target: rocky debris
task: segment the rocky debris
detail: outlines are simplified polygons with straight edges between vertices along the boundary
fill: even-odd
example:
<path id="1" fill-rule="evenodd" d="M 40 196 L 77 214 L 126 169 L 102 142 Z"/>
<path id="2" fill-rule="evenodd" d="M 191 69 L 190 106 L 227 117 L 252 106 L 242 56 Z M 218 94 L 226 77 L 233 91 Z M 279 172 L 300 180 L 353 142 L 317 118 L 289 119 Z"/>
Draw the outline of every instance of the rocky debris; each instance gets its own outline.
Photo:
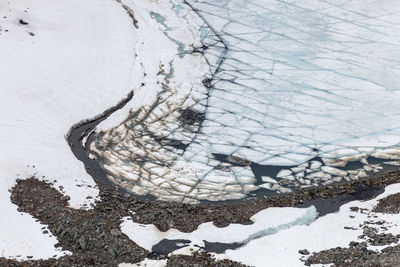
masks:
<path id="1" fill-rule="evenodd" d="M 21 25 L 27 25 L 30 24 L 22 19 L 20 19 L 19 22 Z"/>
<path id="2" fill-rule="evenodd" d="M 184 124 L 191 125 L 197 124 L 201 124 L 205 118 L 205 114 L 190 108 L 186 108 L 186 109 L 180 111 L 180 114 L 179 121 Z"/>
<path id="3" fill-rule="evenodd" d="M 349 230 L 357 230 L 357 228 L 353 227 L 351 227 L 345 226 L 344 229 Z"/>
<path id="4" fill-rule="evenodd" d="M 368 209 L 356 207 L 354 206 L 349 208 L 351 209 L 350 210 L 353 212 L 359 212 L 363 214 L 366 214 L 368 211 Z"/>
<path id="5" fill-rule="evenodd" d="M 300 189 L 292 193 L 272 196 L 267 198 L 256 198 L 219 203 L 205 203 L 198 205 L 183 204 L 174 202 L 162 202 L 140 201 L 136 198 L 130 196 L 129 201 L 136 201 L 137 205 L 131 205 L 130 209 L 137 213 L 131 217 L 136 223 L 150 224 L 154 224 L 162 231 L 166 231 L 171 228 L 177 229 L 183 232 L 193 232 L 201 223 L 213 221 L 216 226 L 222 227 L 234 223 L 251 224 L 250 218 L 258 212 L 269 207 L 273 207 L 308 206 L 322 199 L 332 199 L 337 205 L 337 209 L 344 203 L 358 199 L 357 192 L 373 187 L 382 187 L 381 191 L 377 192 L 377 194 L 383 191 L 383 187 L 389 184 L 395 183 L 400 181 L 399 172 L 396 171 L 379 177 L 375 177 L 360 181 L 355 181 L 339 184 L 331 185 L 310 189 Z M 103 191 L 101 198 L 108 198 L 112 191 Z"/>
<path id="6" fill-rule="evenodd" d="M 123 262 L 139 262 L 150 255 L 150 252 L 138 246 L 120 231 L 120 225 L 122 217 L 130 216 L 134 218 L 158 221 L 156 217 L 161 214 L 175 216 L 180 213 L 179 208 L 184 209 L 188 218 L 185 222 L 191 227 L 191 212 L 195 213 L 195 207 L 176 203 L 162 203 L 138 200 L 134 197 L 125 197 L 109 189 L 101 189 L 101 199 L 91 211 L 73 209 L 68 207 L 69 196 L 64 196 L 52 187 L 52 184 L 31 178 L 26 180 L 18 180 L 16 185 L 11 191 L 11 199 L 18 207 L 18 211 L 27 212 L 44 224 L 49 225 L 44 232 L 53 234 L 60 242 L 55 245 L 72 252 L 73 254 L 56 259 L 42 260 L 32 260 L 21 262 L 0 258 L 0 266 L 115 266 Z M 206 263 L 210 266 L 245 266 L 231 261 L 217 261 L 213 259 L 207 253 L 203 253 L 185 257 L 181 261 L 188 263 L 184 266 L 205 266 L 198 264 Z M 176 222 L 168 218 L 168 227 L 173 227 Z M 172 262 L 178 261 L 179 257 L 172 257 Z M 153 214 L 153 216 L 145 216 L 145 214 Z M 166 213 L 161 212 L 167 208 Z M 171 266 L 176 266 L 173 262 Z"/>
<path id="7" fill-rule="evenodd" d="M 304 255 L 308 255 L 311 253 L 306 249 L 301 249 L 303 250 L 299 250 L 298 253 Z"/>
<path id="8" fill-rule="evenodd" d="M 59 259 L 41 260 L 32 260 L 21 262 L 0 258 L 0 266 L 5 267 L 59 267 L 57 266 L 65 267 L 69 267 L 104 266 L 104 267 L 115 266 L 119 266 L 116 264 L 108 264 L 98 265 L 97 263 L 90 260 L 90 257 L 85 258 L 81 255 L 74 255 L 72 256 L 66 256 Z M 228 260 L 221 260 L 219 261 L 215 259 L 209 253 L 202 251 L 204 252 L 195 252 L 192 256 L 184 255 L 174 255 L 169 258 L 167 262 L 167 267 L 200 267 L 204 266 L 211 267 L 246 267 L 246 265 L 236 262 Z"/>
<path id="9" fill-rule="evenodd" d="M 325 199 L 332 199 L 336 200 L 345 195 L 344 201 L 352 201 L 359 190 L 371 187 L 383 187 L 389 184 L 399 182 L 399 172 L 397 171 L 379 177 L 375 177 L 361 181 L 356 181 L 310 189 L 301 189 L 293 193 L 278 195 L 267 198 L 256 198 L 236 201 L 217 203 L 204 203 L 196 205 L 168 202 L 154 201 L 129 195 L 124 195 L 110 188 L 100 187 L 100 197 L 95 206 L 92 210 L 76 210 L 68 207 L 69 197 L 63 195 L 53 188 L 51 184 L 32 178 L 25 180 L 18 180 L 16 185 L 11 191 L 12 202 L 19 206 L 19 211 L 28 213 L 44 224 L 49 226 L 45 229 L 58 238 L 59 246 L 66 250 L 72 251 L 73 255 L 60 258 L 41 261 L 18 262 L 0 258 L 0 266 L 113 266 L 122 262 L 138 262 L 149 256 L 150 252 L 138 246 L 120 231 L 121 218 L 130 217 L 135 223 L 152 224 L 157 226 L 159 230 L 164 231 L 174 228 L 184 232 L 193 232 L 201 223 L 213 221 L 216 226 L 223 227 L 232 223 L 251 224 L 250 218 L 258 212 L 269 207 L 285 207 L 302 205 Z M 377 236 L 381 243 L 385 240 L 394 240 L 392 236 Z M 351 248 L 358 252 L 360 248 Z M 180 258 L 185 261 L 190 258 Z M 174 257 L 170 262 L 174 262 Z"/>
<path id="10" fill-rule="evenodd" d="M 179 255 L 174 255 L 170 257 L 167 263 L 167 267 L 199 267 L 203 266 L 224 267 L 245 267 L 246 265 L 240 263 L 227 260 L 224 260 L 218 261 L 213 258 L 212 258 L 210 254 L 206 252 L 202 252 L 198 253 L 195 253 L 195 254 L 191 256 Z"/>
<path id="11" fill-rule="evenodd" d="M 367 245 L 364 241 L 363 243 L 351 242 L 349 248 L 343 248 L 339 247 L 326 250 L 320 252 L 314 253 L 305 261 L 305 265 L 309 266 L 312 264 L 332 264 L 336 267 L 383 267 L 387 267 L 400 266 L 400 245 L 385 248 L 381 252 L 377 252 L 367 249 Z"/>
<path id="12" fill-rule="evenodd" d="M 396 236 L 390 233 L 378 233 L 378 230 L 375 228 L 367 226 L 363 226 L 363 235 L 359 236 L 359 238 L 363 238 L 366 239 L 369 244 L 374 246 L 378 246 L 389 245 L 393 243 L 398 243 L 400 236 L 400 235 L 396 235 Z"/>
<path id="13" fill-rule="evenodd" d="M 398 214 L 400 213 L 400 193 L 396 193 L 398 194 L 393 194 L 380 200 L 379 201 L 377 205 L 373 210 L 375 212 L 381 213 Z"/>
<path id="14" fill-rule="evenodd" d="M 123 262 L 139 262 L 149 255 L 150 252 L 138 246 L 125 235 L 121 233 L 120 229 L 121 217 L 124 215 L 122 211 L 112 206 L 113 203 L 98 202 L 96 207 L 92 210 L 87 211 L 69 208 L 68 203 L 69 197 L 65 197 L 47 183 L 32 178 L 30 179 L 17 181 L 17 185 L 13 188 L 11 198 L 12 202 L 19 206 L 18 210 L 22 212 L 26 212 L 30 214 L 41 222 L 48 225 L 48 230 L 52 235 L 56 236 L 59 242 L 56 246 L 72 252 L 73 256 L 65 256 L 57 260 L 37 261 L 33 261 L 28 264 L 34 266 L 55 266 L 89 266 L 116 265 Z"/>

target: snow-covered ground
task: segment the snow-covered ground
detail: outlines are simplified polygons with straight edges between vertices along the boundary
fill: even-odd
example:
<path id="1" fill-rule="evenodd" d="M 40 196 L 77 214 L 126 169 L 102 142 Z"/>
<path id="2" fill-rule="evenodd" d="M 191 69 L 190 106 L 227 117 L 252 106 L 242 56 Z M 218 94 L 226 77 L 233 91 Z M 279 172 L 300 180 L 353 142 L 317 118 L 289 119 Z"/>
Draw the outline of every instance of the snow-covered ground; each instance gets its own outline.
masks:
<path id="1" fill-rule="evenodd" d="M 146 259 L 141 262 L 135 264 L 125 263 L 119 264 L 119 267 L 163 267 L 167 265 L 167 260 L 154 260 Z"/>
<path id="2" fill-rule="evenodd" d="M 252 266 L 274 266 L 279 267 L 294 266 L 304 266 L 299 250 L 306 249 L 311 252 L 315 252 L 340 246 L 347 247 L 351 241 L 360 241 L 359 237 L 364 232 L 360 225 L 366 221 L 378 221 L 383 220 L 387 222 L 388 229 L 384 233 L 398 234 L 400 230 L 400 214 L 372 214 L 373 215 L 380 215 L 375 218 L 371 216 L 371 211 L 378 202 L 378 200 L 400 191 L 400 183 L 386 187 L 385 192 L 372 200 L 364 201 L 352 201 L 342 206 L 338 212 L 326 215 L 318 218 L 314 207 L 304 208 L 270 208 L 259 212 L 252 217 L 253 225 L 232 224 L 224 228 L 218 228 L 210 222 L 201 224 L 196 231 L 189 233 L 183 233 L 175 229 L 171 229 L 166 232 L 161 232 L 153 225 L 144 225 L 135 223 L 130 220 L 124 220 L 121 226 L 123 232 L 139 245 L 150 250 L 155 245 L 163 239 L 175 240 L 175 239 L 192 241 L 189 246 L 173 252 L 175 254 L 190 254 L 190 247 L 194 251 L 198 250 L 198 246 L 204 247 L 204 241 L 226 243 L 244 243 L 245 245 L 237 249 L 231 249 L 222 254 L 214 254 L 217 259 L 228 259 L 240 262 Z M 350 207 L 358 207 L 366 212 L 357 212 L 351 211 Z M 384 247 L 372 247 L 368 249 L 379 250 Z"/>
<path id="3" fill-rule="evenodd" d="M 40 179 L 47 179 L 54 182 L 55 187 L 71 197 L 70 204 L 75 208 L 91 201 L 85 198 L 90 195 L 96 197 L 98 193 L 93 180 L 86 172 L 82 163 L 77 160 L 72 153 L 65 137 L 71 126 L 83 120 L 96 116 L 125 97 L 133 89 L 131 84 L 136 42 L 132 20 L 118 2 L 109 0 L 66 1 L 60 0 L 11 0 L 0 2 L 0 115 L 0 213 L 0 255 L 5 257 L 30 256 L 37 258 L 45 258 L 63 254 L 54 248 L 55 238 L 42 234 L 41 225 L 28 215 L 19 213 L 16 206 L 11 203 L 9 189 L 14 185 L 17 178 L 26 178 L 34 175 Z"/>

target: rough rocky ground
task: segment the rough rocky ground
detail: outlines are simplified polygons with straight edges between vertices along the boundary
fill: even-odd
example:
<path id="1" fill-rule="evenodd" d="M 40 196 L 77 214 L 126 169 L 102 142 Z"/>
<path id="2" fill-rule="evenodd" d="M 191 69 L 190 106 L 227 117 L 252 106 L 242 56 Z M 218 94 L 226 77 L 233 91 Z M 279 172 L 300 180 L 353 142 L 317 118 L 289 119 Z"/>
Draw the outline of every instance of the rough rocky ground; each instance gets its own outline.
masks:
<path id="1" fill-rule="evenodd" d="M 367 267 L 374 267 L 385 266 L 389 267 L 400 266 L 400 245 L 395 246 L 386 248 L 381 251 L 383 252 L 377 252 L 367 249 L 365 243 L 358 243 L 358 244 L 351 246 L 348 248 L 342 248 L 340 247 L 316 253 L 307 259 L 306 265 L 317 264 L 332 264 L 331 266 Z"/>
<path id="2" fill-rule="evenodd" d="M 11 201 L 19 206 L 19 211 L 28 213 L 44 224 L 48 225 L 48 229 L 43 229 L 43 233 L 56 236 L 59 242 L 58 246 L 74 254 L 57 259 L 21 262 L 0 258 L 0 266 L 113 266 L 123 262 L 138 262 L 151 255 L 150 252 L 138 246 L 120 231 L 121 218 L 128 216 L 137 223 L 154 224 L 163 231 L 173 228 L 186 232 L 194 231 L 200 223 L 211 221 L 218 226 L 225 226 L 231 223 L 251 223 L 250 217 L 261 210 L 270 207 L 284 207 L 318 203 L 324 200 L 335 201 L 339 206 L 345 201 L 350 201 L 359 197 L 361 193 L 371 188 L 375 188 L 374 192 L 378 194 L 377 188 L 383 189 L 386 185 L 400 182 L 400 171 L 395 171 L 382 176 L 370 178 L 362 181 L 356 181 L 306 190 L 299 190 L 294 193 L 269 197 L 222 203 L 204 203 L 200 205 L 194 205 L 166 202 L 161 202 L 139 199 L 133 196 L 124 196 L 113 190 L 106 188 L 100 188 L 100 199 L 91 210 L 80 210 L 68 208 L 68 196 L 64 196 L 52 187 L 52 183 L 47 183 L 33 178 L 18 181 L 16 186 L 12 190 Z M 216 261 L 206 253 L 198 253 L 191 256 L 171 256 L 168 261 L 169 266 L 178 266 L 176 262 L 181 262 L 188 266 L 242 266 L 238 263 L 227 261 Z M 357 246 L 349 249 L 352 258 L 356 259 L 375 254 Z M 392 256 L 399 252 L 395 247 L 388 250 L 387 254 Z M 313 263 L 313 255 L 306 263 Z"/>
<path id="3" fill-rule="evenodd" d="M 18 211 L 29 213 L 43 223 L 48 225 L 48 229 L 43 229 L 43 234 L 51 234 L 57 236 L 59 243 L 55 245 L 72 252 L 74 254 L 56 259 L 19 262 L 0 258 L 0 266 L 114 266 L 124 262 L 132 263 L 141 261 L 146 257 L 150 256 L 150 252 L 138 246 L 120 231 L 121 218 L 130 215 L 129 211 L 135 206 L 141 211 L 144 207 L 142 203 L 131 198 L 125 198 L 107 189 L 102 190 L 101 199 L 92 210 L 80 210 L 68 208 L 68 197 L 61 194 L 48 183 L 31 178 L 26 180 L 19 180 L 13 189 L 11 198 L 12 202 L 18 205 Z M 207 252 L 182 258 L 189 266 L 204 263 L 208 266 L 243 266 L 237 263 L 226 261 L 216 262 Z M 173 256 L 170 260 L 175 261 L 179 260 L 180 256 Z"/>
<path id="4" fill-rule="evenodd" d="M 398 193 L 389 196 L 379 201 L 377 206 L 373 209 L 374 212 L 383 213 L 396 214 L 400 213 L 400 193 Z"/>
<path id="5" fill-rule="evenodd" d="M 208 254 L 204 252 L 202 253 L 196 253 L 192 256 L 175 255 L 169 258 L 168 262 L 167 263 L 167 267 L 185 267 L 189 266 L 198 267 L 205 266 L 226 267 L 226 266 L 233 267 L 245 267 L 246 265 L 235 262 L 234 262 L 227 260 L 216 261 L 215 259 L 211 258 L 209 254 Z"/>

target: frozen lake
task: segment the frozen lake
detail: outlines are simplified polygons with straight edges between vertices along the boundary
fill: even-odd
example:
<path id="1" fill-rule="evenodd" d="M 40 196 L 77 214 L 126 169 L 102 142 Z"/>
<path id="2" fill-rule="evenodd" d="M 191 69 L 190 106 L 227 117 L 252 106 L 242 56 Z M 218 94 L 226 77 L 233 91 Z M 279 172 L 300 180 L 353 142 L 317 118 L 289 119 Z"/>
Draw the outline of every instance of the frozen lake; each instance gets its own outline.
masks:
<path id="1" fill-rule="evenodd" d="M 133 115 L 126 123 L 98 136 L 95 150 L 109 175 L 110 179 L 137 194 L 150 194 L 163 199 L 177 199 L 191 202 L 198 199 L 217 200 L 240 198 L 259 188 L 280 192 L 290 192 L 294 188 L 315 186 L 335 182 L 355 180 L 381 170 L 383 165 L 387 167 L 399 164 L 400 123 L 399 119 L 400 88 L 397 82 L 400 76 L 399 61 L 400 22 L 399 17 L 400 5 L 389 1 L 284 1 L 259 0 L 199 1 L 190 0 L 186 2 L 172 1 L 173 14 L 149 13 L 162 26 L 158 27 L 176 48 L 181 59 L 201 54 L 210 71 L 203 74 L 205 89 L 199 84 L 191 84 L 196 91 L 187 92 L 181 87 L 170 86 L 169 82 L 178 78 L 177 64 L 164 72 L 164 92 L 153 98 L 146 97 L 146 101 L 153 103 L 152 109 L 144 107 L 145 113 Z M 179 33 L 183 27 L 175 22 L 177 18 L 186 20 L 195 39 L 190 46 L 185 36 Z M 118 144 L 111 147 L 107 144 L 112 139 Z M 195 12 L 202 20 L 195 19 Z"/>

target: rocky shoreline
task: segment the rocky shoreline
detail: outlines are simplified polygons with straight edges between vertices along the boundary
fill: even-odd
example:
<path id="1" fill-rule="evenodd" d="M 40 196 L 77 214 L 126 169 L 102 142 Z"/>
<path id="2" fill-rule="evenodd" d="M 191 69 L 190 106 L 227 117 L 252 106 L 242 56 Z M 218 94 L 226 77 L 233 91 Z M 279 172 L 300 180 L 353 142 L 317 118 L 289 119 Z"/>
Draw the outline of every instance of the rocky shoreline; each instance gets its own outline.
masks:
<path id="1" fill-rule="evenodd" d="M 33 177 L 26 180 L 18 180 L 16 185 L 11 191 L 11 201 L 18 206 L 19 211 L 28 213 L 44 224 L 48 225 L 48 229 L 43 229 L 43 233 L 56 236 L 62 249 L 70 251 L 72 255 L 65 256 L 58 259 L 21 261 L 0 258 L 0 266 L 117 266 L 120 262 L 135 263 L 152 256 L 150 252 L 138 246 L 119 230 L 122 217 L 128 217 L 135 222 L 145 224 L 155 224 L 161 232 L 173 228 L 186 232 L 190 232 L 196 229 L 201 223 L 213 221 L 216 226 L 223 227 L 232 223 L 251 224 L 250 217 L 262 210 L 271 207 L 294 207 L 314 205 L 319 209 L 319 213 L 332 212 L 332 205 L 338 209 L 342 204 L 355 200 L 372 198 L 381 193 L 385 186 L 400 182 L 400 171 L 395 171 L 383 175 L 362 180 L 310 189 L 302 189 L 292 193 L 273 196 L 266 198 L 256 198 L 236 201 L 217 203 L 205 203 L 197 205 L 155 201 L 139 199 L 133 196 L 127 196 L 108 188 L 100 187 L 100 198 L 92 210 L 74 209 L 68 207 L 69 197 L 63 195 L 53 188 L 51 183 L 40 181 Z M 177 258 L 185 262 L 185 266 L 244 266 L 232 261 L 216 261 L 201 247 L 198 252 L 191 256 L 173 256 L 168 259 L 169 266 L 176 266 Z M 351 255 L 362 255 L 361 251 L 373 256 L 361 244 L 349 248 Z M 379 206 L 375 209 L 385 209 L 394 203 L 392 209 L 398 209 L 398 196 L 394 201 L 389 199 L 385 201 L 389 204 Z M 314 263 L 317 256 L 312 255 L 305 263 L 309 264 Z M 390 250 L 391 255 L 397 255 L 397 246 Z M 329 204 L 330 210 L 326 210 L 326 200 Z M 359 256 L 354 256 L 355 263 L 359 260 Z M 334 254 L 343 252 L 334 250 Z M 328 255 L 325 251 L 323 255 Z"/>

